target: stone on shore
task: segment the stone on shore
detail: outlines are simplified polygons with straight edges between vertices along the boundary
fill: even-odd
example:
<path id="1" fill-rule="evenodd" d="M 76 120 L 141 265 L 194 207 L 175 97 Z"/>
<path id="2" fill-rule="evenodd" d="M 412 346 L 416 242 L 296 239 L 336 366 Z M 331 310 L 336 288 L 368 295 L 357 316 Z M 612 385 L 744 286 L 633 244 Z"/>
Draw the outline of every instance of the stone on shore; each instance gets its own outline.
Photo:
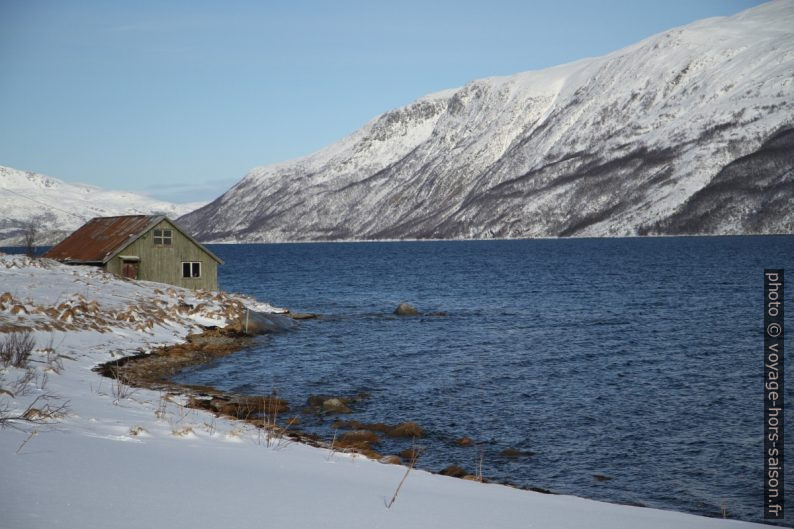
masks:
<path id="1" fill-rule="evenodd" d="M 387 455 L 387 456 L 380 457 L 379 462 L 386 464 L 391 464 L 400 465 L 402 464 L 402 460 L 399 456 L 395 455 Z"/>

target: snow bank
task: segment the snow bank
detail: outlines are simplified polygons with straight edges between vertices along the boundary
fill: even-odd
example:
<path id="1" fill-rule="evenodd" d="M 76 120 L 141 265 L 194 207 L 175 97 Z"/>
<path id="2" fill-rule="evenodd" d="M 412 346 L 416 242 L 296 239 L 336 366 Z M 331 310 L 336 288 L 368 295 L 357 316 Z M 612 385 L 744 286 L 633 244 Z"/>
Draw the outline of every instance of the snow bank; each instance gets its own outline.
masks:
<path id="1" fill-rule="evenodd" d="M 390 510 L 385 505 L 405 473 L 406 468 L 265 437 L 256 427 L 184 407 L 182 397 L 122 386 L 91 371 L 99 363 L 182 340 L 201 325 L 224 325 L 230 314 L 255 300 L 231 295 L 192 291 L 146 282 L 121 280 L 86 267 L 67 267 L 50 261 L 0 255 L 0 334 L 0 340 L 16 329 L 32 329 L 37 343 L 31 357 L 35 379 L 27 395 L 0 394 L 0 407 L 8 404 L 8 413 L 22 412 L 36 396 L 49 395 L 70 409 L 53 425 L 14 424 L 0 431 L 0 527 L 12 529 L 32 528 L 221 527 L 352 527 L 412 528 L 416 527 L 627 528 L 670 528 L 755 527 L 759 525 L 524 491 L 498 485 L 486 485 L 413 470 Z M 19 374 L 19 369 L 0 367 L 0 387 Z"/>

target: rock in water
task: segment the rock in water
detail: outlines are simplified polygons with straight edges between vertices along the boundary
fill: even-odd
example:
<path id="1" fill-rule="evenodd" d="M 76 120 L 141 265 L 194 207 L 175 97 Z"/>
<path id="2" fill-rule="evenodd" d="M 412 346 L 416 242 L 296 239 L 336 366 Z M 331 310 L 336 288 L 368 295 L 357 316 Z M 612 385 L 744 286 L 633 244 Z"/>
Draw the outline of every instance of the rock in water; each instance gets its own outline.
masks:
<path id="1" fill-rule="evenodd" d="M 243 314 L 239 323 L 242 333 L 252 336 L 269 332 L 279 332 L 291 329 L 295 324 L 291 319 L 285 316 L 277 314 L 259 312 L 248 309 L 247 314 Z"/>
<path id="2" fill-rule="evenodd" d="M 326 400 L 322 402 L 322 407 L 324 411 L 334 413 L 351 413 L 352 411 L 345 403 L 342 399 L 336 398 L 331 398 Z"/>
<path id="3" fill-rule="evenodd" d="M 396 309 L 395 308 L 394 314 L 402 316 L 414 316 L 419 314 L 416 308 L 411 305 L 407 303 L 400 303 Z"/>

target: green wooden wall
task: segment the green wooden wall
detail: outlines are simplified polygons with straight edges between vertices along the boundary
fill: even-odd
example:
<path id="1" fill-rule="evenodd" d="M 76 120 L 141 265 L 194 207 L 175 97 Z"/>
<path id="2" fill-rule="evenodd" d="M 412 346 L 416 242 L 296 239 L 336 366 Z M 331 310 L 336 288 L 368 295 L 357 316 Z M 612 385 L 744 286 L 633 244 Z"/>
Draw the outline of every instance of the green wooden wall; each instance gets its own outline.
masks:
<path id="1" fill-rule="evenodd" d="M 126 248 L 104 266 L 104 270 L 121 276 L 122 260 L 120 256 L 135 256 L 139 258 L 138 279 L 159 282 L 194 289 L 218 290 L 217 271 L 217 262 L 202 248 L 186 237 L 167 220 L 163 220 Z M 172 229 L 173 239 L 171 246 L 155 246 L 153 234 L 154 229 Z M 201 262 L 201 278 L 182 278 L 182 262 Z"/>

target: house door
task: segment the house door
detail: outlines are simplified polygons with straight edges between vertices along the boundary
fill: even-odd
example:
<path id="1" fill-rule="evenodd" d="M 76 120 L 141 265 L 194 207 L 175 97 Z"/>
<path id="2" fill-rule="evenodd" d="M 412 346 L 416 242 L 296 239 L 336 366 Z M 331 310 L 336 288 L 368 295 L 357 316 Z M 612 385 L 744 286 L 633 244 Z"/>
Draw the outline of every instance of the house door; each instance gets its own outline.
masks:
<path id="1" fill-rule="evenodd" d="M 139 263 L 136 261 L 123 261 L 122 266 L 122 276 L 126 278 L 134 279 L 138 279 L 138 267 Z"/>

